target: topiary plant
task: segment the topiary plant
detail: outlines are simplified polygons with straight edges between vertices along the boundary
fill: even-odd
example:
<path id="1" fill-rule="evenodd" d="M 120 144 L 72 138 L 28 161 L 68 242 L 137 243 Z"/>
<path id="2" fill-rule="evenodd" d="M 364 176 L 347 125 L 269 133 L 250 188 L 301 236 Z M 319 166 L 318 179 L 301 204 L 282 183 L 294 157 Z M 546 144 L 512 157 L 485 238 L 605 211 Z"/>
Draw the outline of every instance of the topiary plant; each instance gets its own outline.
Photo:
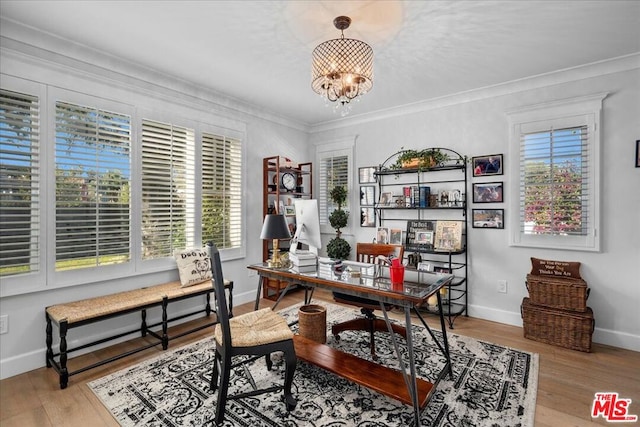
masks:
<path id="1" fill-rule="evenodd" d="M 330 258 L 342 260 L 349 258 L 351 248 L 349 244 L 345 239 L 341 238 L 341 228 L 347 227 L 349 211 L 342 210 L 342 206 L 345 202 L 347 197 L 347 192 L 345 186 L 334 186 L 330 192 L 330 198 L 337 205 L 337 209 L 333 211 L 329 217 L 330 224 L 336 231 L 336 237 L 331 239 L 327 246 L 327 253 Z"/>

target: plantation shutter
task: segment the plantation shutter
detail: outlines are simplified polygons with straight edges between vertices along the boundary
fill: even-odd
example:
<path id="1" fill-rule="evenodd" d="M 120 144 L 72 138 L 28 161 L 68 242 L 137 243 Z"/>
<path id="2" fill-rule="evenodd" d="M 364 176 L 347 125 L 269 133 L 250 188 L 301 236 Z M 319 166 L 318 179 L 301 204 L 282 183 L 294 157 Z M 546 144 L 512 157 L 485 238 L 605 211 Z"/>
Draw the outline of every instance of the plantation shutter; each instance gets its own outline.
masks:
<path id="1" fill-rule="evenodd" d="M 56 105 L 56 138 L 55 147 L 56 179 L 56 271 L 67 270 L 100 265 L 126 262 L 130 260 L 130 205 L 129 200 L 131 133 L 130 116 L 85 106 L 58 101 Z"/>
<path id="2" fill-rule="evenodd" d="M 331 190 L 336 186 L 343 186 L 349 191 L 349 154 L 336 152 L 336 153 L 326 155 L 320 158 L 319 185 L 319 198 L 320 222 L 323 226 L 329 224 L 328 218 L 333 211 L 337 209 L 337 205 L 331 201 L 330 194 Z M 348 211 L 348 202 L 349 198 L 347 198 L 346 205 L 342 208 Z"/>
<path id="3" fill-rule="evenodd" d="M 241 171 L 242 159 L 241 142 L 236 139 L 227 138 L 223 136 L 203 133 L 202 140 L 202 228 L 203 242 L 212 241 L 221 249 L 238 248 L 242 245 L 242 175 Z"/>
<path id="4" fill-rule="evenodd" d="M 39 145 L 40 109 L 38 97 L 6 90 L 0 90 L 0 219 L 0 230 L 2 237 L 0 241 L 0 276 L 5 276 L 32 273 L 40 270 L 39 260 L 40 254 L 40 200 L 39 196 L 40 176 L 40 149 Z"/>
<path id="5" fill-rule="evenodd" d="M 591 199 L 590 188 L 592 164 L 591 155 L 589 151 L 589 130 L 587 126 L 581 125 L 528 131 L 526 126 L 522 127 L 520 137 L 520 231 L 525 234 L 564 236 L 586 236 L 593 225 L 589 216 Z"/>
<path id="6" fill-rule="evenodd" d="M 194 242 L 193 212 L 193 202 L 195 198 L 194 177 L 194 147 L 195 143 L 194 130 L 144 119 L 142 126 L 142 259 L 152 259 L 173 256 L 174 249 L 183 249 Z"/>

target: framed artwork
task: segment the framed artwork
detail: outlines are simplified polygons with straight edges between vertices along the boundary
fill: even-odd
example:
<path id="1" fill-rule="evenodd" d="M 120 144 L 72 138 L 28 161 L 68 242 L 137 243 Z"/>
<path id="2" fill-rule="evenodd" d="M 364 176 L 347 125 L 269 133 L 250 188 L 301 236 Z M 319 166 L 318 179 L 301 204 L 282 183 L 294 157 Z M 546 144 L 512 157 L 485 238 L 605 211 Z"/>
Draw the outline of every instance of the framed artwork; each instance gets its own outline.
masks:
<path id="1" fill-rule="evenodd" d="M 472 209 L 472 220 L 473 228 L 483 228 L 504 229 L 504 209 Z"/>
<path id="2" fill-rule="evenodd" d="M 359 183 L 363 184 L 366 183 L 374 183 L 376 182 L 374 173 L 375 175 L 376 168 L 374 167 L 360 167 L 359 170 Z"/>
<path id="3" fill-rule="evenodd" d="M 295 216 L 295 207 L 292 205 L 285 205 L 284 208 L 284 215 L 287 216 Z"/>
<path id="4" fill-rule="evenodd" d="M 414 243 L 419 244 L 433 245 L 433 237 L 434 233 L 433 230 L 416 230 L 415 232 L 415 236 Z"/>
<path id="5" fill-rule="evenodd" d="M 360 227 L 375 227 L 375 209 L 372 207 L 360 207 Z"/>
<path id="6" fill-rule="evenodd" d="M 635 166 L 636 168 L 640 167 L 640 140 L 636 140 L 636 147 Z"/>
<path id="7" fill-rule="evenodd" d="M 473 203 L 503 203 L 503 182 L 490 182 L 486 183 L 473 183 Z"/>
<path id="8" fill-rule="evenodd" d="M 403 241 L 402 238 L 402 231 L 404 230 L 397 228 L 391 228 L 389 232 L 389 243 L 392 244 L 401 245 Z"/>
<path id="9" fill-rule="evenodd" d="M 462 221 L 454 221 L 437 221 L 436 226 L 434 248 L 437 251 L 458 251 L 462 249 Z"/>
<path id="10" fill-rule="evenodd" d="M 380 244 L 388 244 L 389 242 L 389 235 L 390 233 L 389 228 L 383 227 L 378 227 L 377 231 L 376 242 Z"/>
<path id="11" fill-rule="evenodd" d="M 374 206 L 375 202 L 375 186 L 360 186 L 360 206 Z"/>
<path id="12" fill-rule="evenodd" d="M 503 154 L 494 154 L 492 155 L 480 156 L 472 158 L 473 176 L 476 177 L 498 175 L 503 175 Z"/>

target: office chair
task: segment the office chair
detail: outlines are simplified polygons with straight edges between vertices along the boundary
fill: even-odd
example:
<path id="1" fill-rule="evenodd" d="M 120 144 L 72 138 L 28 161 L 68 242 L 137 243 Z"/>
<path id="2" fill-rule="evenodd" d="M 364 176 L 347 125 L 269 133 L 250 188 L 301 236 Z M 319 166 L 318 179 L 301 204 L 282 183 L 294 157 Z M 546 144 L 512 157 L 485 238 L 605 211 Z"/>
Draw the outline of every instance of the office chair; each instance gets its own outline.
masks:
<path id="1" fill-rule="evenodd" d="M 381 332 L 388 332 L 386 322 L 382 319 L 375 316 L 374 311 L 381 309 L 378 301 L 335 292 L 333 294 L 335 302 L 352 305 L 360 307 L 362 313 L 366 317 L 352 319 L 332 326 L 332 333 L 336 339 L 339 339 L 339 333 L 348 330 L 356 330 L 369 331 L 370 335 L 370 345 L 371 355 L 374 360 L 378 358 L 375 353 L 375 343 L 374 334 L 376 331 Z M 378 256 L 382 255 L 386 257 L 393 256 L 402 259 L 404 249 L 401 245 L 366 243 L 357 243 L 357 261 L 369 263 L 378 263 Z M 401 335 L 406 339 L 406 328 L 392 322 L 392 330 Z M 385 308 L 389 310 L 394 306 L 390 304 L 385 304 Z"/>
<path id="2" fill-rule="evenodd" d="M 297 361 L 295 353 L 292 332 L 284 318 L 269 308 L 251 312 L 229 318 L 219 251 L 212 243 L 208 243 L 207 248 L 211 261 L 217 316 L 219 323 L 215 325 L 214 333 L 216 348 L 210 387 L 212 391 L 219 390 L 214 419 L 216 425 L 222 424 L 227 400 L 243 398 L 284 389 L 285 405 L 288 411 L 293 410 L 297 403 L 291 392 L 292 384 Z M 283 386 L 275 386 L 265 389 L 257 389 L 253 380 L 250 380 L 254 390 L 234 395 L 228 395 L 228 389 L 231 371 L 237 366 L 251 362 L 265 355 L 267 369 L 272 369 L 272 362 L 269 355 L 274 352 L 283 352 L 285 363 L 285 378 Z M 234 364 L 232 358 L 240 355 L 248 355 L 253 357 L 241 360 Z"/>

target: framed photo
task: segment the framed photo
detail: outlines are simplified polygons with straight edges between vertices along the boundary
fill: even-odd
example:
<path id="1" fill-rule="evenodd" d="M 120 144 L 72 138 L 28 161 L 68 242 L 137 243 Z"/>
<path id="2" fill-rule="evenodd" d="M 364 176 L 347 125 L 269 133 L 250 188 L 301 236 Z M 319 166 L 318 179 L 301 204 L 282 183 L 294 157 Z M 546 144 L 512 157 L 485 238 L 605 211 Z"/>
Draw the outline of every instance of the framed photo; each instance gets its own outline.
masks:
<path id="1" fill-rule="evenodd" d="M 473 203 L 503 203 L 503 182 L 491 182 L 487 183 L 473 183 Z"/>
<path id="2" fill-rule="evenodd" d="M 434 248 L 437 251 L 445 251 L 449 252 L 454 251 L 458 251 L 462 249 L 462 221 L 451 220 L 453 221 L 446 220 L 448 221 L 437 221 L 436 226 Z"/>
<path id="3" fill-rule="evenodd" d="M 434 234 L 433 230 L 415 230 L 415 236 L 414 243 L 419 244 L 433 245 L 433 240 Z"/>
<path id="4" fill-rule="evenodd" d="M 636 168 L 640 167 L 640 140 L 636 140 L 636 154 L 635 159 L 636 157 L 635 166 Z"/>
<path id="5" fill-rule="evenodd" d="M 375 209 L 372 207 L 360 207 L 360 227 L 375 227 Z"/>
<path id="6" fill-rule="evenodd" d="M 380 226 L 377 230 L 376 242 L 380 244 L 388 244 L 389 242 L 390 233 L 389 228 L 381 227 Z"/>
<path id="7" fill-rule="evenodd" d="M 360 186 L 360 206 L 374 206 L 375 202 L 375 186 Z"/>
<path id="8" fill-rule="evenodd" d="M 503 175 L 503 154 L 494 154 L 492 155 L 474 157 L 472 158 L 473 176 L 475 177 L 488 176 L 499 175 Z"/>
<path id="9" fill-rule="evenodd" d="M 285 205 L 284 208 L 284 215 L 287 216 L 295 216 L 295 207 L 292 205 Z"/>
<path id="10" fill-rule="evenodd" d="M 382 206 L 391 206 L 393 200 L 393 196 L 391 192 L 382 192 L 380 196 L 379 205 Z"/>
<path id="11" fill-rule="evenodd" d="M 359 170 L 359 183 L 363 184 L 364 183 L 374 183 L 376 182 L 374 172 L 375 174 L 376 168 L 374 167 L 360 167 Z"/>
<path id="12" fill-rule="evenodd" d="M 483 228 L 504 229 L 504 209 L 472 209 L 472 220 L 473 228 Z"/>
<path id="13" fill-rule="evenodd" d="M 389 234 L 389 243 L 392 244 L 400 245 L 403 243 L 402 236 L 402 229 L 396 228 L 391 228 Z"/>

